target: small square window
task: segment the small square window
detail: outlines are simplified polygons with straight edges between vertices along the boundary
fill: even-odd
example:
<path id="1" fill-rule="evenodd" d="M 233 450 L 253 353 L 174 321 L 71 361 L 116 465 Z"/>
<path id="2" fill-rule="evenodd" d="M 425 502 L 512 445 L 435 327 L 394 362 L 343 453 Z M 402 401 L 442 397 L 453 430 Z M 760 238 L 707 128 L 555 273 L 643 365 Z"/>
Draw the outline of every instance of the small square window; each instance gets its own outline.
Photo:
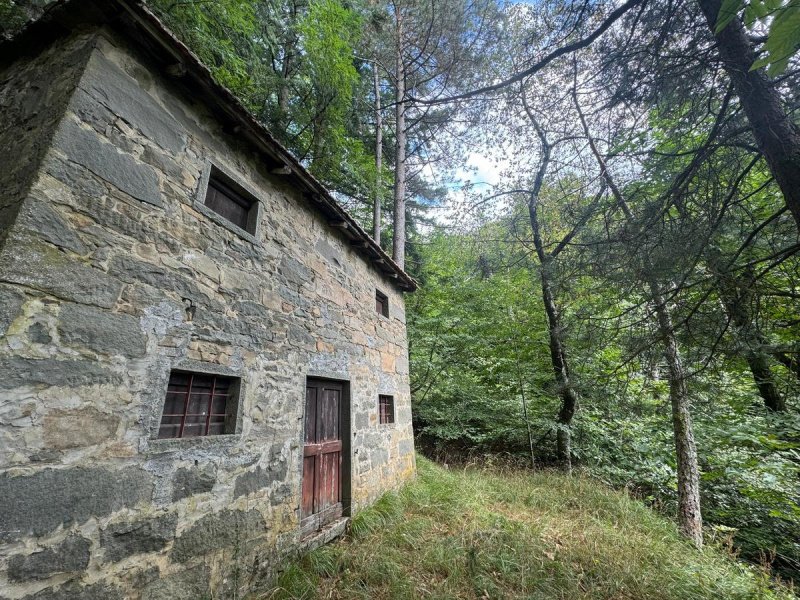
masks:
<path id="1" fill-rule="evenodd" d="M 158 434 L 158 439 L 196 437 L 235 433 L 239 387 L 239 379 L 208 374 L 183 371 L 171 371 Z"/>
<path id="2" fill-rule="evenodd" d="M 389 308 L 388 297 L 380 291 L 376 290 L 376 312 L 386 317 L 390 316 L 389 315 Z"/>
<path id="3" fill-rule="evenodd" d="M 387 395 L 379 395 L 379 424 L 392 424 L 395 422 L 394 415 L 394 401 L 393 396 Z"/>
<path id="4" fill-rule="evenodd" d="M 212 167 L 208 182 L 204 205 L 234 225 L 251 234 L 255 234 L 258 202 L 253 196 L 219 171 Z"/>

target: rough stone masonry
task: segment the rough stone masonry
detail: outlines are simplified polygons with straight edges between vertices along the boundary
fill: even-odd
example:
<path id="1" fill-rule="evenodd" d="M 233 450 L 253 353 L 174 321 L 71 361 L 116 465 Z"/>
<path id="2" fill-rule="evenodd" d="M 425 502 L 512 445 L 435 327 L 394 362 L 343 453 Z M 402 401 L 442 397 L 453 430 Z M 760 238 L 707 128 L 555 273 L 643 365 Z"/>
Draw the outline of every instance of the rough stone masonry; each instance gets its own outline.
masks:
<path id="1" fill-rule="evenodd" d="M 348 391 L 345 514 L 354 513 L 414 473 L 403 290 L 410 278 L 391 268 L 388 257 L 368 256 L 369 244 L 351 222 L 332 220 L 331 206 L 274 168 L 275 156 L 265 157 L 254 132 L 230 123 L 231 108 L 187 85 L 185 70 L 200 69 L 136 2 L 69 2 L 24 43 L 0 47 L 0 219 L 0 597 L 10 599 L 232 598 L 258 588 L 281 558 L 302 545 L 299 526 L 303 471 L 303 426 L 307 377 L 342 381 Z M 228 433 L 195 438 L 157 439 L 170 372 L 177 370 L 236 378 L 239 383 L 235 418 Z M 212 165 L 256 198 L 254 233 L 244 232 L 202 204 Z M 395 423 L 379 424 L 378 394 L 394 397 Z M 388 298 L 389 317 L 376 312 L 376 289 Z M 163 58 L 172 43 L 177 66 L 170 75 Z M 290 170 L 309 180 L 298 164 L 289 163 Z"/>

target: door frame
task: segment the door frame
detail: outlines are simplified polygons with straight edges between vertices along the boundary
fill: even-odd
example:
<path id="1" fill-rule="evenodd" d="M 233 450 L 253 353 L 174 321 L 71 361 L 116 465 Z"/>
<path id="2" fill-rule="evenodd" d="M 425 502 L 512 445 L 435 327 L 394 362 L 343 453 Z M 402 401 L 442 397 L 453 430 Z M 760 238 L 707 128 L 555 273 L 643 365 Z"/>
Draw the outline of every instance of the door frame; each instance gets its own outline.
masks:
<path id="1" fill-rule="evenodd" d="M 340 435 L 342 444 L 340 474 L 340 482 L 342 513 L 343 518 L 351 516 L 352 498 L 352 461 L 351 388 L 349 380 L 334 377 L 309 374 L 305 377 L 302 392 L 302 415 L 300 421 L 299 494 L 298 521 L 302 537 L 310 536 L 320 529 L 303 522 L 302 513 L 303 491 L 303 455 L 305 443 L 306 403 L 306 391 L 309 381 L 329 382 L 341 385 L 342 391 L 339 412 Z"/>

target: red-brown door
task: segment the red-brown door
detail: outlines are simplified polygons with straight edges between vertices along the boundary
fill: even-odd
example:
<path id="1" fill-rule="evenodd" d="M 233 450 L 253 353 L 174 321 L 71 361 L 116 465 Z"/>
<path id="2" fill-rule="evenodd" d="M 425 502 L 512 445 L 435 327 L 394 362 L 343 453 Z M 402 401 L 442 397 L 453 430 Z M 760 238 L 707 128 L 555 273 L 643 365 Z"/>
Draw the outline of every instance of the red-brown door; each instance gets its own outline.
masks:
<path id="1" fill-rule="evenodd" d="M 343 387 L 340 383 L 310 379 L 307 381 L 305 410 L 301 528 L 306 532 L 314 531 L 342 515 L 341 479 L 342 459 L 341 416 Z"/>

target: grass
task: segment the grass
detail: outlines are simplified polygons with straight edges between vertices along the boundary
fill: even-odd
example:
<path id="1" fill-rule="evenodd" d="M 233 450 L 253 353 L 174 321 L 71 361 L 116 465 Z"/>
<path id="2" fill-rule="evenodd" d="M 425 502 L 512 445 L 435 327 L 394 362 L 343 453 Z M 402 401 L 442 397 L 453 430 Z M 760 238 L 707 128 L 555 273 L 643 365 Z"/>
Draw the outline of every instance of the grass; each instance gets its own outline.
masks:
<path id="1" fill-rule="evenodd" d="M 448 471 L 420 457 L 418 478 L 398 493 L 389 494 L 354 518 L 347 538 L 319 549 L 290 565 L 277 580 L 275 588 L 258 600 L 317 599 L 521 599 L 754 599 L 795 598 L 789 591 L 777 588 L 767 574 L 738 562 L 713 547 L 699 552 L 679 535 L 674 525 L 635 500 L 611 490 L 590 479 L 549 473 L 500 473 L 482 470 Z"/>

